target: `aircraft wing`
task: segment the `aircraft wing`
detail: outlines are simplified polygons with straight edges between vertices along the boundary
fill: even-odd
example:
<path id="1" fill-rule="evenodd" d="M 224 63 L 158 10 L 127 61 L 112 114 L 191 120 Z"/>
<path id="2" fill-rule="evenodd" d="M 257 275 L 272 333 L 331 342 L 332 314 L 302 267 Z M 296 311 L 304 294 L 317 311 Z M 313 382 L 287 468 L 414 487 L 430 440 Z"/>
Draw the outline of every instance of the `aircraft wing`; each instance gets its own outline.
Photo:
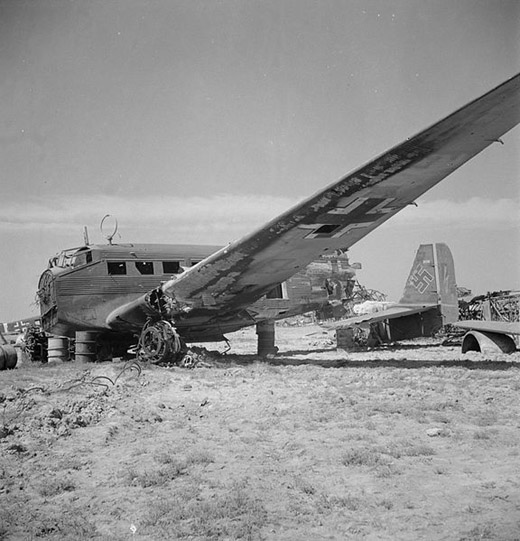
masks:
<path id="1" fill-rule="evenodd" d="M 322 254 L 351 246 L 415 200 L 471 158 L 496 141 L 520 121 L 520 78 L 519 74 L 430 127 L 408 139 L 307 199 L 252 233 L 222 249 L 175 279 L 112 312 L 107 319 L 107 325 L 114 329 L 140 328 L 148 316 L 155 317 L 161 316 L 188 323 L 223 320 L 246 312 L 248 306 Z"/>
<path id="2" fill-rule="evenodd" d="M 375 323 L 386 320 L 398 318 L 425 312 L 432 309 L 437 308 L 438 305 L 434 304 L 427 304 L 423 305 L 412 305 L 408 306 L 400 305 L 393 306 L 384 310 L 344 319 L 326 325 L 328 329 L 348 327 L 356 325 Z"/>
<path id="3" fill-rule="evenodd" d="M 453 325 L 462 329 L 505 334 L 520 335 L 520 322 L 491 321 L 481 320 L 465 320 L 454 323 Z"/>

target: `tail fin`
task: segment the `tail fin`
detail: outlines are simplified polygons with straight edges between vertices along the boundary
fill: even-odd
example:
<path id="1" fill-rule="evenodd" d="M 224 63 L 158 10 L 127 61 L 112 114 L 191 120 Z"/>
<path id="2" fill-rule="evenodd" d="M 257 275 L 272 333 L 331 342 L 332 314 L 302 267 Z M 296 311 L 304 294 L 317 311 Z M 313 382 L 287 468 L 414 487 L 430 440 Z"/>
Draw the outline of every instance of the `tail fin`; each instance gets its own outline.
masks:
<path id="1" fill-rule="evenodd" d="M 404 289 L 400 304 L 435 304 L 440 305 L 440 310 L 445 324 L 456 321 L 458 317 L 458 302 L 454 264 L 451 252 L 447 245 L 443 243 L 424 244 L 419 247 Z"/>

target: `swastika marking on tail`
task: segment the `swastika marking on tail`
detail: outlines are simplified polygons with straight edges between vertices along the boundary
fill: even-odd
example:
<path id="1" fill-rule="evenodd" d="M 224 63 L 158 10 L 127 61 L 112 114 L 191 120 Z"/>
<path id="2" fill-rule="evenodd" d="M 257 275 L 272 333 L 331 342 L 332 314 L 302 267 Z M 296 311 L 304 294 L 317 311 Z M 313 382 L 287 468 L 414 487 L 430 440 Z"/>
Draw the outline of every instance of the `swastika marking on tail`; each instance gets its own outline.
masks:
<path id="1" fill-rule="evenodd" d="M 425 268 L 420 264 L 414 269 L 409 279 L 410 285 L 416 289 L 419 293 L 423 294 L 427 290 L 429 285 L 434 281 L 434 276 Z"/>

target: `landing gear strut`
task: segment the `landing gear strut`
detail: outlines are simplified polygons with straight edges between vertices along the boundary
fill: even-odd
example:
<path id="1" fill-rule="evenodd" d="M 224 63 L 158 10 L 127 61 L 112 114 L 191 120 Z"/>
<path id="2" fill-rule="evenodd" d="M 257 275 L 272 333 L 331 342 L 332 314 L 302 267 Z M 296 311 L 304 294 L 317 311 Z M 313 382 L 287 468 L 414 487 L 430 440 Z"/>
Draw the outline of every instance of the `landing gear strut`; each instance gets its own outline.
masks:
<path id="1" fill-rule="evenodd" d="M 275 322 L 273 321 L 267 320 L 257 323 L 256 328 L 256 333 L 258 337 L 257 346 L 257 354 L 261 357 L 266 357 L 270 355 L 275 355 L 278 351 L 278 349 L 275 345 Z"/>
<path id="2" fill-rule="evenodd" d="M 179 362 L 186 351 L 185 345 L 173 326 L 167 320 L 160 320 L 146 323 L 141 332 L 138 347 L 138 357 L 149 362 L 156 364 L 163 362 Z"/>

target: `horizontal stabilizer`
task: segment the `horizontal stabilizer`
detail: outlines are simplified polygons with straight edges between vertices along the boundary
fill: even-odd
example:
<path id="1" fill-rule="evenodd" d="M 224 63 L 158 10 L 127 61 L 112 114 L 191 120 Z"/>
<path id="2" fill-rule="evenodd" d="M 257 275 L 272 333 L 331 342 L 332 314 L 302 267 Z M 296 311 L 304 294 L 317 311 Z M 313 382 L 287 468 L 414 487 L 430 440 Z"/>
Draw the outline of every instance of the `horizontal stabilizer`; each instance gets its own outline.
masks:
<path id="1" fill-rule="evenodd" d="M 341 320 L 334 324 L 326 327 L 330 328 L 335 328 L 346 327 L 356 325 L 368 324 L 403 317 L 428 311 L 437 308 L 437 304 L 429 304 L 425 305 L 410 306 L 396 305 L 381 311 Z"/>

